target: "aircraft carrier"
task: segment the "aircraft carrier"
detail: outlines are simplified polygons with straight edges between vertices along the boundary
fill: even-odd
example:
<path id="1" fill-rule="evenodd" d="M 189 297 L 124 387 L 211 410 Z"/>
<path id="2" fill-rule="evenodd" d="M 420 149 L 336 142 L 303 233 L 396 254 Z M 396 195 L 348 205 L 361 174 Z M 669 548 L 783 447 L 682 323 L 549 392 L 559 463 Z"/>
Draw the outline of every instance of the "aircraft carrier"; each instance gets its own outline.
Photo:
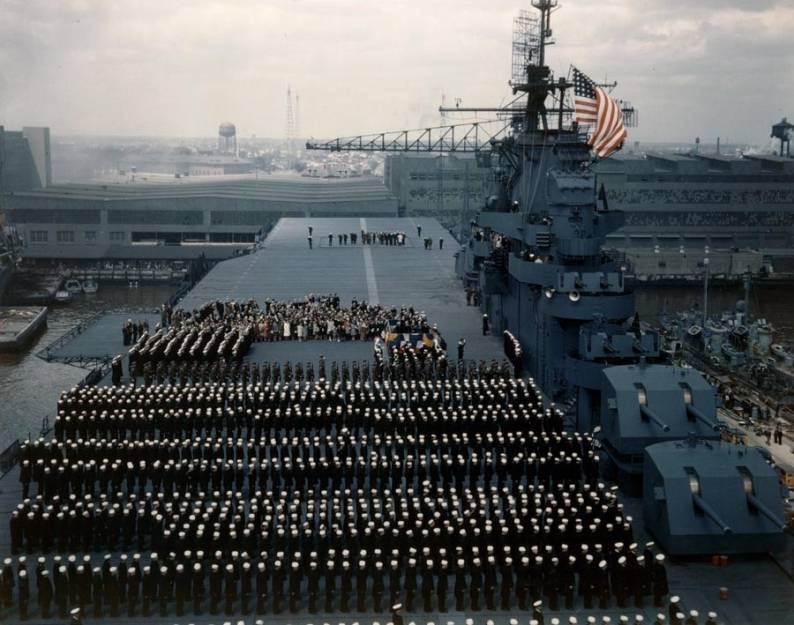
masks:
<path id="1" fill-rule="evenodd" d="M 436 324 L 452 350 L 460 337 L 467 339 L 465 357 L 474 363 L 503 358 L 503 338 L 496 334 L 483 335 L 479 308 L 466 305 L 466 297 L 454 270 L 456 247 L 448 244 L 452 236 L 433 219 L 419 221 L 406 218 L 337 218 L 315 219 L 286 218 L 279 221 L 260 250 L 251 255 L 219 263 L 184 299 L 180 306 L 186 311 L 210 301 L 279 299 L 286 301 L 305 297 L 307 293 L 336 292 L 343 301 L 355 300 L 392 306 L 413 305 Z M 681 606 L 699 611 L 703 619 L 710 610 L 718 611 L 720 623 L 794 623 L 794 599 L 789 578 L 781 566 L 768 556 L 731 556 L 728 566 L 715 566 L 710 558 L 673 557 L 667 567 L 671 595 L 681 597 Z M 255 343 L 244 361 L 250 364 L 318 361 L 363 361 L 371 358 L 372 342 L 297 341 Z M 101 358 L 108 353 L 127 353 L 120 333 L 125 314 L 109 314 L 58 349 L 64 357 L 76 354 Z M 417 605 L 412 612 L 403 611 L 406 622 L 442 622 L 462 625 L 471 617 L 476 624 L 488 620 L 505 625 L 514 618 L 524 623 L 532 611 L 520 610 L 514 603 L 509 610 L 458 611 L 452 608 L 452 599 L 447 612 L 425 612 Z M 320 240 L 329 234 L 360 230 L 406 232 L 406 245 L 401 247 L 322 244 L 309 249 L 306 236 L 310 225 Z M 391 615 L 365 612 L 307 614 L 304 598 L 298 614 L 236 615 L 231 622 L 253 623 L 257 617 L 280 623 L 312 623 L 320 616 L 324 622 L 348 622 L 369 623 L 391 621 Z M 610 615 L 616 623 L 620 614 L 643 614 L 649 623 L 661 609 L 650 607 L 621 609 L 613 603 L 606 609 L 585 609 L 579 596 L 571 608 L 545 609 L 546 622 L 553 617 L 567 623 L 570 616 L 598 618 Z M 2 522 L 6 528 L 10 513 L 24 500 L 18 465 L 2 478 Z M 206 614 L 176 617 L 171 601 L 163 618 L 156 609 L 146 622 L 169 623 L 179 622 L 222 623 L 230 618 Z M 625 514 L 634 518 L 634 540 L 641 545 L 651 539 L 643 528 L 641 499 L 624 497 Z M 23 551 L 14 557 L 14 569 L 19 555 L 27 555 L 31 572 L 40 554 L 49 568 L 58 554 L 65 563 L 71 550 L 60 552 L 54 547 L 49 552 Z M 149 547 L 123 549 L 120 543 L 112 553 L 113 565 L 124 552 L 131 562 L 135 552 L 143 552 L 142 564 L 148 562 Z M 125 616 L 126 604 L 120 618 L 109 618 L 107 603 L 100 622 L 142 622 L 139 611 L 136 617 Z M 11 537 L 7 531 L 0 532 L 0 554 L 11 555 Z M 18 613 L 15 605 L 0 612 L 4 622 L 14 622 Z M 95 565 L 102 566 L 104 549 L 87 551 Z M 90 603 L 84 612 L 86 622 L 94 622 Z M 424 240 L 431 237 L 435 243 L 433 250 L 424 250 Z M 153 329 L 160 315 L 147 315 L 147 321 Z M 37 490 L 34 482 L 28 496 L 35 499 Z M 437 241 L 442 238 L 448 243 L 439 251 Z M 36 622 L 38 611 L 31 606 L 31 618 Z M 100 385 L 112 384 L 109 373 Z"/>
<path id="2" fill-rule="evenodd" d="M 536 46 L 513 89 L 525 96 L 521 110 L 510 110 L 510 133 L 482 143 L 471 133 L 411 144 L 430 152 L 472 149 L 494 169 L 494 185 L 462 248 L 435 219 L 384 217 L 282 218 L 255 252 L 218 263 L 178 304 L 141 320 L 108 314 L 49 354 L 100 359 L 117 354 L 98 384 L 64 390 L 51 437 L 23 444 L 2 484 L 0 512 L 10 531 L 0 533 L 1 619 L 152 622 L 495 623 L 794 623 L 791 553 L 779 474 L 761 449 L 723 441 L 715 391 L 698 371 L 665 363 L 657 334 L 640 327 L 620 260 L 604 252 L 606 236 L 621 226 L 622 216 L 596 188 L 589 139 L 565 103 L 574 83 L 553 77 L 544 59 L 556 0 L 532 0 L 539 16 Z M 341 139 L 308 147 L 341 150 Z"/>

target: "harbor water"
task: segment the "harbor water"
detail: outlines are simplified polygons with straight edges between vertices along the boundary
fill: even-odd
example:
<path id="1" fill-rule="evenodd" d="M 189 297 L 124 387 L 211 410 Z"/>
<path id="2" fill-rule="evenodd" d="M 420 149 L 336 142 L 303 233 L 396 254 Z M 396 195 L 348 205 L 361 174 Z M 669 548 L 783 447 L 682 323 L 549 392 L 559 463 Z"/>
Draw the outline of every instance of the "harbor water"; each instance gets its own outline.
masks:
<path id="1" fill-rule="evenodd" d="M 99 312 L 116 310 L 133 311 L 154 311 L 173 294 L 174 287 L 142 285 L 134 290 L 124 286 L 102 285 L 97 294 L 76 296 L 68 305 L 50 307 L 48 326 L 23 352 L 15 354 L 0 354 L 0 450 L 4 449 L 16 439 L 38 436 L 44 416 L 52 417 L 60 392 L 83 379 L 89 371 L 75 366 L 44 361 L 35 354 L 78 325 L 87 321 Z M 750 305 L 752 315 L 765 317 L 775 327 L 777 340 L 794 343 L 794 316 L 791 312 L 794 301 L 791 288 L 784 286 L 760 286 L 751 290 Z M 661 313 L 680 311 L 702 306 L 702 288 L 643 286 L 636 290 L 637 306 L 641 320 L 654 324 Z M 715 286 L 709 290 L 709 310 L 712 314 L 732 308 L 745 294 L 740 286 Z"/>
<path id="2" fill-rule="evenodd" d="M 20 353 L 0 353 L 0 452 L 17 439 L 38 436 L 45 416 L 53 417 L 59 393 L 80 381 L 89 373 L 86 369 L 71 365 L 45 361 L 37 357 L 36 353 L 81 323 L 85 322 L 98 313 L 114 310 L 142 310 L 151 311 L 160 307 L 174 292 L 174 287 L 165 285 L 145 285 L 132 289 L 126 286 L 102 285 L 97 293 L 92 295 L 77 295 L 69 304 L 50 306 L 47 327 Z"/>

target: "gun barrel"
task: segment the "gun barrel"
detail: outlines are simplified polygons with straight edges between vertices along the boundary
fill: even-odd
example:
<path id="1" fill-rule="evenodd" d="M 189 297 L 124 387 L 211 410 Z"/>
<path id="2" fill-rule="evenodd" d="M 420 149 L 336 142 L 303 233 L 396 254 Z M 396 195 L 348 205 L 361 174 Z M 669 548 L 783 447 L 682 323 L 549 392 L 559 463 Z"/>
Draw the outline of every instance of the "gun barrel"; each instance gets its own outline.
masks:
<path id="1" fill-rule="evenodd" d="M 686 407 L 687 413 L 697 420 L 701 421 L 705 425 L 713 431 L 718 431 L 719 427 L 715 422 L 710 419 L 701 411 L 692 405 L 687 403 Z"/>
<path id="2" fill-rule="evenodd" d="M 670 426 L 660 419 L 656 413 L 646 406 L 640 404 L 640 409 L 642 414 L 648 419 L 655 424 L 665 432 L 670 432 Z"/>
<path id="3" fill-rule="evenodd" d="M 784 521 L 776 515 L 762 502 L 754 495 L 751 493 L 747 493 L 748 502 L 762 514 L 780 530 L 784 531 L 786 526 Z"/>
<path id="4" fill-rule="evenodd" d="M 726 524 L 722 520 L 708 503 L 700 496 L 693 493 L 693 499 L 696 506 L 711 520 L 720 528 L 723 534 L 732 534 L 733 532 L 731 528 Z"/>

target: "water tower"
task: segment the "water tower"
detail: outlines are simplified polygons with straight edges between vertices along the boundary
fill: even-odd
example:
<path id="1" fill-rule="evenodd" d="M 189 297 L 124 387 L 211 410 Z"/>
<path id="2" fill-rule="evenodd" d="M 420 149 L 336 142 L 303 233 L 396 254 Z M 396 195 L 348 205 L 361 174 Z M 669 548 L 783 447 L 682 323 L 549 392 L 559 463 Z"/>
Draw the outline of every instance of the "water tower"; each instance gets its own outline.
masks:
<path id="1" fill-rule="evenodd" d="M 227 154 L 237 154 L 237 146 L 236 129 L 235 125 L 229 122 L 225 122 L 220 124 L 218 132 L 218 148 L 219 152 Z"/>
<path id="2" fill-rule="evenodd" d="M 790 143 L 793 136 L 794 138 L 794 125 L 788 122 L 784 117 L 782 121 L 772 126 L 772 132 L 771 137 L 780 140 L 780 156 L 790 156 Z"/>

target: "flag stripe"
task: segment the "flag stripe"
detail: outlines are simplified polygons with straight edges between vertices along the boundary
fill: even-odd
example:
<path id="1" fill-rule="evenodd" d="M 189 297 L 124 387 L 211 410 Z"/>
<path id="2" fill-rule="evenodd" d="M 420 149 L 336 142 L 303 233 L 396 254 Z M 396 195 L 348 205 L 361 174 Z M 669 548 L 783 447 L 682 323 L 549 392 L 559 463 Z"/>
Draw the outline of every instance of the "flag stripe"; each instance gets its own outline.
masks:
<path id="1" fill-rule="evenodd" d="M 617 102 L 587 76 L 574 67 L 573 71 L 574 93 L 574 112 L 576 121 L 583 126 L 592 126 L 593 130 L 587 141 L 597 156 L 603 158 L 620 149 L 627 138 L 622 112 Z"/>

